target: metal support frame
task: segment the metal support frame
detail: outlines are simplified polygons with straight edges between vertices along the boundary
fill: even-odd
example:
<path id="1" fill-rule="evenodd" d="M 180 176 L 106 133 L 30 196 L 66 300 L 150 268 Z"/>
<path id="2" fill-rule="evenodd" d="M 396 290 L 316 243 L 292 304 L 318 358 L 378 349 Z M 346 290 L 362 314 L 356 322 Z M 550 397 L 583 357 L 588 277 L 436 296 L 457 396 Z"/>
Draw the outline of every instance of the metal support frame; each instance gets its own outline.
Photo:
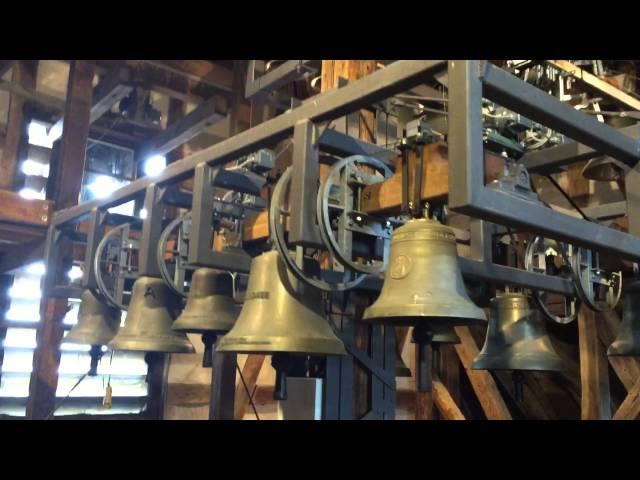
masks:
<path id="1" fill-rule="evenodd" d="M 248 73 L 245 88 L 245 99 L 249 100 L 262 99 L 278 89 L 292 82 L 301 76 L 304 72 L 314 70 L 309 65 L 313 60 L 288 60 L 281 65 L 262 75 L 256 78 L 256 60 L 250 60 L 248 66 Z"/>
<path id="2" fill-rule="evenodd" d="M 491 65 L 477 61 L 450 61 L 449 67 L 449 207 L 454 211 L 500 224 L 530 230 L 550 238 L 567 241 L 578 246 L 600 250 L 610 250 L 628 259 L 640 260 L 640 238 L 554 211 L 539 204 L 486 188 L 484 184 L 484 154 L 482 136 L 482 94 L 489 99 L 570 136 L 590 147 L 633 166 L 640 158 L 638 142 L 615 129 L 586 116 L 542 91 Z"/>

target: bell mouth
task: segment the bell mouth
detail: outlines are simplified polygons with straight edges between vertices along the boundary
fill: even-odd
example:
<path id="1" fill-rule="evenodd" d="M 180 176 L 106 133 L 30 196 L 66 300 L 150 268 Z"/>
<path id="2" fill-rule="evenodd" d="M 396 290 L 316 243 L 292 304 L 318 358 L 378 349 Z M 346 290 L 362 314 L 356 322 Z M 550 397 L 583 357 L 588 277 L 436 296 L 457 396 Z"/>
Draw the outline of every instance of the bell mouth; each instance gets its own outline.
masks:
<path id="1" fill-rule="evenodd" d="M 537 354 L 525 355 L 521 354 L 515 355 L 504 354 L 499 356 L 492 356 L 480 354 L 472 364 L 471 370 L 511 370 L 534 371 L 564 371 L 564 362 L 559 358 L 549 358 L 549 354 Z"/>
<path id="2" fill-rule="evenodd" d="M 272 337 L 268 339 L 255 336 L 257 337 L 238 337 L 225 341 L 225 336 L 221 340 L 217 351 L 222 352 L 260 354 L 270 355 L 276 353 L 284 353 L 306 355 L 346 355 L 346 351 L 343 345 L 339 340 L 317 339 L 310 338 L 293 340 L 289 337 Z"/>
<path id="3" fill-rule="evenodd" d="M 72 344 L 93 345 L 106 345 L 114 338 L 115 334 L 113 336 L 98 338 L 91 336 L 91 334 L 83 335 L 85 334 L 80 334 L 72 336 L 71 337 L 71 333 L 62 339 L 62 343 Z"/>
<path id="4" fill-rule="evenodd" d="M 456 326 L 479 325 L 486 325 L 487 321 L 482 310 L 478 309 L 481 313 L 481 317 L 476 314 L 479 312 L 470 311 L 467 316 L 453 316 L 441 315 L 437 316 L 417 313 L 412 312 L 410 305 L 402 308 L 403 312 L 398 312 L 398 308 L 377 308 L 372 311 L 367 310 L 361 320 L 371 322 L 378 322 L 385 325 L 398 326 L 416 326 L 423 325 L 427 326 L 432 325 L 436 328 L 443 328 Z"/>
<path id="5" fill-rule="evenodd" d="M 107 345 L 113 350 L 132 351 L 157 352 L 172 353 L 195 353 L 195 349 L 188 339 L 175 339 L 171 340 L 155 339 L 151 342 L 150 339 L 122 338 L 115 342 L 111 342 Z"/>

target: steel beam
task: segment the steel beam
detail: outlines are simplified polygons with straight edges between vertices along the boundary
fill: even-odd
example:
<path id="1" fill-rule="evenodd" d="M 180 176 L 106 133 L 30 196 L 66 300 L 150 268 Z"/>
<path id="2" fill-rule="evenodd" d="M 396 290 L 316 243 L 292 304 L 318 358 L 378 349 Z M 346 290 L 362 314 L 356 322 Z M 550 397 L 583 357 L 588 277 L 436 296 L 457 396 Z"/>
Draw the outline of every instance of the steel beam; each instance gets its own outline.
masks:
<path id="1" fill-rule="evenodd" d="M 639 142 L 620 132 L 614 128 L 582 113 L 540 89 L 521 80 L 506 71 L 487 63 L 482 64 L 476 61 L 469 61 L 477 71 L 476 78 L 481 80 L 485 97 L 555 130 L 604 154 L 609 155 L 632 167 L 640 160 L 640 146 Z M 451 101 L 457 101 L 452 94 Z M 449 79 L 451 88 L 451 72 Z"/>
<path id="2" fill-rule="evenodd" d="M 633 260 L 640 260 L 640 238 L 597 224 L 556 212 L 539 203 L 529 201 L 516 196 L 486 188 L 484 184 L 484 157 L 482 137 L 482 118 L 481 109 L 484 83 L 489 82 L 488 90 L 492 92 L 491 98 L 519 111 L 527 106 L 530 110 L 523 113 L 538 121 L 544 120 L 541 116 L 551 111 L 547 125 L 568 134 L 589 146 L 606 150 L 608 154 L 630 161 L 637 142 L 622 133 L 598 122 L 563 104 L 553 97 L 526 84 L 513 76 L 489 66 L 481 69 L 478 61 L 452 61 L 449 65 L 449 118 L 449 207 L 454 211 L 493 222 L 534 232 L 550 238 L 567 241 L 576 245 L 594 249 L 611 251 Z"/>
<path id="3" fill-rule="evenodd" d="M 205 162 L 213 166 L 220 166 L 232 160 L 278 142 L 290 136 L 297 122 L 308 119 L 316 123 L 338 118 L 397 93 L 405 91 L 421 83 L 447 66 L 444 60 L 430 60 L 428 61 L 398 61 L 387 67 L 351 83 L 343 88 L 331 90 L 317 96 L 294 109 L 212 146 L 198 152 L 168 166 L 159 176 L 152 179 L 146 178 L 139 179 L 113 193 L 109 198 L 90 202 L 57 212 L 52 220 L 55 225 L 73 221 L 78 218 L 85 215 L 97 206 L 109 208 L 130 200 L 152 182 L 159 184 L 174 183 L 188 178 L 198 164 Z"/>
<path id="4" fill-rule="evenodd" d="M 281 65 L 255 79 L 255 61 L 249 61 L 249 72 L 245 87 L 245 97 L 247 100 L 258 99 L 262 99 L 279 88 L 288 84 L 299 78 L 302 72 L 310 68 L 306 67 L 312 60 L 288 60 Z"/>

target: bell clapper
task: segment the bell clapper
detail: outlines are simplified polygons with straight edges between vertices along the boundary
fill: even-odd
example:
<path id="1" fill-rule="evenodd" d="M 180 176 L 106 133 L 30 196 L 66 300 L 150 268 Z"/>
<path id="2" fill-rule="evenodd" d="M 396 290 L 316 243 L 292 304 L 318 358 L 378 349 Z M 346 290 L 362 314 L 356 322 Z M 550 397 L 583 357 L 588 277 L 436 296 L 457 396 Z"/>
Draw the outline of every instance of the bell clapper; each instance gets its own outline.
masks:
<path id="1" fill-rule="evenodd" d="M 412 340 L 416 345 L 418 356 L 416 377 L 416 390 L 419 392 L 430 392 L 432 389 L 432 358 L 429 352 L 429 350 L 433 336 L 433 332 L 431 329 L 421 326 L 416 326 L 413 330 Z"/>
<path id="2" fill-rule="evenodd" d="M 100 345 L 92 345 L 90 351 L 91 362 L 90 365 L 90 369 L 87 375 L 92 377 L 97 375 L 97 369 L 99 362 L 102 357 L 103 353 Z"/>
<path id="3" fill-rule="evenodd" d="M 204 368 L 211 368 L 213 365 L 213 358 L 215 354 L 215 345 L 217 338 L 217 334 L 210 332 L 204 332 L 201 337 L 204 347 L 202 366 Z"/>
<path id="4" fill-rule="evenodd" d="M 274 392 L 273 396 L 274 400 L 279 400 L 283 401 L 287 399 L 287 370 L 289 366 L 289 355 L 285 353 L 275 353 L 272 357 L 272 365 L 276 371 L 276 376 Z"/>

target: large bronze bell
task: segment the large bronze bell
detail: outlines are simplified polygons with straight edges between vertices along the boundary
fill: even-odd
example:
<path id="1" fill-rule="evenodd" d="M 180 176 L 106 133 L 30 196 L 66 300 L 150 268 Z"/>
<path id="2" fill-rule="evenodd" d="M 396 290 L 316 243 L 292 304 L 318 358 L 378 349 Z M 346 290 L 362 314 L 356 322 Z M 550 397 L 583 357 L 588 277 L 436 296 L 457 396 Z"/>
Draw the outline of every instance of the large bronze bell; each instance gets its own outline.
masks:
<path id="1" fill-rule="evenodd" d="M 615 340 L 608 348 L 607 354 L 613 356 L 640 356 L 640 281 L 636 281 L 626 288 L 623 298 L 623 309 L 622 320 Z"/>
<path id="2" fill-rule="evenodd" d="M 185 333 L 173 331 L 171 327 L 175 317 L 176 299 L 161 279 L 147 276 L 140 276 L 135 282 L 124 326 L 108 345 L 115 350 L 126 350 L 152 352 L 183 353 L 194 353 L 194 348 Z"/>
<path id="3" fill-rule="evenodd" d="M 531 310 L 528 297 L 520 293 L 506 293 L 491 299 L 491 313 L 485 343 L 480 353 L 472 365 L 472 369 L 493 370 L 518 370 L 559 371 L 563 369 L 563 362 L 554 349 L 545 327 L 543 318 L 538 310 Z"/>
<path id="4" fill-rule="evenodd" d="M 450 228 L 434 220 L 422 218 L 411 220 L 395 231 L 392 235 L 388 266 L 379 299 L 364 312 L 363 321 L 377 321 L 396 326 L 400 325 L 423 327 L 464 325 L 487 322 L 484 312 L 471 301 L 466 291 L 461 272 L 458 263 L 455 236 Z"/>
<path id="5" fill-rule="evenodd" d="M 227 273 L 221 272 L 208 268 L 199 268 L 193 274 L 186 304 L 182 312 L 173 324 L 172 329 L 176 331 L 205 334 L 205 333 L 224 334 L 232 328 L 238 316 L 233 298 L 232 277 Z"/>
<path id="6" fill-rule="evenodd" d="M 252 260 L 248 285 L 244 305 L 234 326 L 218 343 L 218 352 L 229 352 L 263 354 L 284 353 L 315 355 L 343 355 L 347 353 L 342 342 L 335 334 L 322 314 L 324 310 L 320 291 L 312 288 L 306 288 L 300 292 L 296 292 L 294 278 L 276 251 L 270 251 L 260 255 Z"/>
<path id="7" fill-rule="evenodd" d="M 70 343 L 92 345 L 106 345 L 118 332 L 120 325 L 120 319 L 121 313 L 119 309 L 111 307 L 99 300 L 91 290 L 87 289 L 82 292 L 78 316 L 78 321 L 64 338 L 63 343 Z"/>

